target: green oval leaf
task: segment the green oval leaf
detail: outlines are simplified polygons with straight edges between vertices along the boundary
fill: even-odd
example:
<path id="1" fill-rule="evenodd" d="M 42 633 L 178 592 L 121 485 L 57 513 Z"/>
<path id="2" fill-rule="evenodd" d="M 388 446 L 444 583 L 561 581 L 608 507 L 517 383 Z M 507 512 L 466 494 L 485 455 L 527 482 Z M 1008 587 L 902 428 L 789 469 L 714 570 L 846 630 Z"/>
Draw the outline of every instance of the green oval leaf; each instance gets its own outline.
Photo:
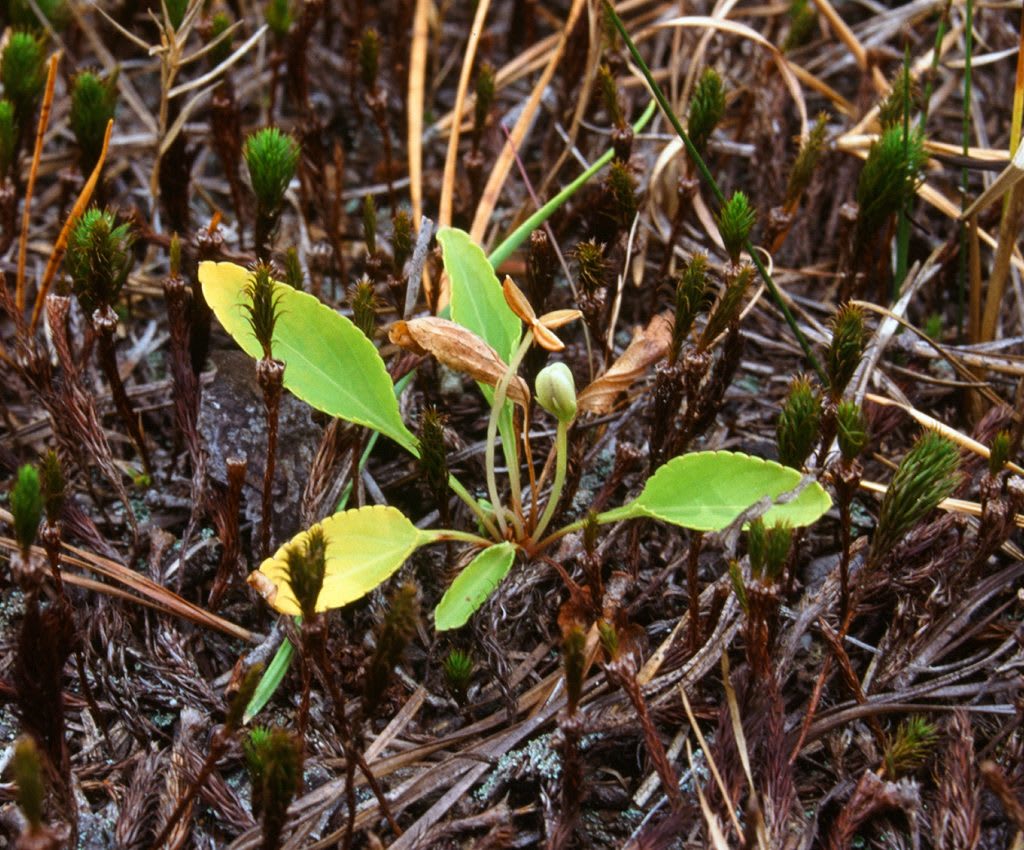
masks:
<path id="1" fill-rule="evenodd" d="M 456 578 L 441 599 L 434 612 L 435 628 L 439 631 L 460 628 L 494 591 L 510 570 L 515 557 L 516 547 L 509 541 L 483 549 Z"/>
<path id="2" fill-rule="evenodd" d="M 326 538 L 326 566 L 323 585 L 315 607 L 318 612 L 343 606 L 364 596 L 394 574 L 417 547 L 432 542 L 437 534 L 419 530 L 396 508 L 385 506 L 370 506 L 337 513 L 319 523 Z M 251 574 L 249 580 L 276 610 L 284 614 L 299 615 L 301 611 L 290 584 L 286 553 L 291 545 L 305 545 L 309 530 L 300 533 L 262 563 L 257 573 Z"/>
<path id="3" fill-rule="evenodd" d="M 279 317 L 275 328 L 272 348 L 273 356 L 285 362 L 284 386 L 313 407 L 330 415 L 374 429 L 389 437 L 412 453 L 418 455 L 417 441 L 402 420 L 391 379 L 375 347 L 353 323 L 309 294 L 301 292 L 281 282 L 275 282 L 275 295 L 279 297 Z M 262 350 L 253 333 L 243 306 L 248 302 L 244 287 L 251 274 L 239 265 L 223 262 L 202 262 L 199 267 L 199 277 L 206 300 L 223 326 L 245 352 L 258 359 L 262 357 Z"/>
<path id="4" fill-rule="evenodd" d="M 599 515 L 599 521 L 608 522 L 639 517 L 649 517 L 694 530 L 717 531 L 726 528 L 742 513 L 764 498 L 774 499 L 798 486 L 802 478 L 800 472 L 773 462 L 736 452 L 718 451 L 692 453 L 672 459 L 658 469 L 635 500 L 622 507 Z M 771 507 L 762 517 L 767 524 L 785 520 L 795 527 L 809 525 L 826 512 L 832 503 L 830 497 L 817 482 L 811 482 L 791 501 Z"/>
<path id="5" fill-rule="evenodd" d="M 481 248 L 464 231 L 448 227 L 439 229 L 436 238 L 442 249 L 444 267 L 450 282 L 451 319 L 475 333 L 492 346 L 505 361 L 509 361 L 519 342 L 521 334 L 521 322 L 505 302 L 501 286 L 490 263 Z"/>

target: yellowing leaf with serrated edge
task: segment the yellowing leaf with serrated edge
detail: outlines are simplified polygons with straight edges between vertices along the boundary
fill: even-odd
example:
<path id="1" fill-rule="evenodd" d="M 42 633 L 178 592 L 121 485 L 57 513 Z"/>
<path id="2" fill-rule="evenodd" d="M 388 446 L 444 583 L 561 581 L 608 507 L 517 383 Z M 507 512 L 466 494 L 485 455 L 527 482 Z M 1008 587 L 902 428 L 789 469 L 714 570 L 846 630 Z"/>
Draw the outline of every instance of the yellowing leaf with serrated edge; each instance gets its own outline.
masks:
<path id="1" fill-rule="evenodd" d="M 397 509 L 384 506 L 370 506 L 337 513 L 317 524 L 323 531 L 326 541 L 326 565 L 324 582 L 316 606 L 316 611 L 324 611 L 343 606 L 362 597 L 381 584 L 397 571 L 415 549 L 436 539 L 435 533 L 418 529 Z M 286 557 L 287 550 L 294 545 L 306 546 L 309 534 L 307 530 L 300 533 L 263 562 L 258 571 L 251 573 L 248 580 L 275 610 L 283 614 L 300 616 L 301 611 L 290 585 Z"/>

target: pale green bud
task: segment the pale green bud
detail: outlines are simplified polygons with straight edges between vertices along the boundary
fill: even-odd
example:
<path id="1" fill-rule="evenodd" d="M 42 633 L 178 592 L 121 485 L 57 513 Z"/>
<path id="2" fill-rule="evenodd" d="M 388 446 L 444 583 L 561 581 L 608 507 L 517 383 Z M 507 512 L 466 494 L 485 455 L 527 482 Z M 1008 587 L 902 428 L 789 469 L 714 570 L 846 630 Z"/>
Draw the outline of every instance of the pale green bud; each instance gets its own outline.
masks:
<path id="1" fill-rule="evenodd" d="M 577 405 L 575 384 L 571 371 L 565 363 L 557 362 L 547 366 L 537 375 L 535 387 L 537 403 L 564 424 L 571 422 L 576 417 Z"/>

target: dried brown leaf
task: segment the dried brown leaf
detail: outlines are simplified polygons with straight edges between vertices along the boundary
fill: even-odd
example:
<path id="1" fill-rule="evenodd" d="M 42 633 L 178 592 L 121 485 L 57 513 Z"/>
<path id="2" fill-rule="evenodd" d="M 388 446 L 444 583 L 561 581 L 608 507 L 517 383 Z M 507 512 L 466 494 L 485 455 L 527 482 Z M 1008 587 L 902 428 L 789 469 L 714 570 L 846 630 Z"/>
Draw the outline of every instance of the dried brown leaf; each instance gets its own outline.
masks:
<path id="1" fill-rule="evenodd" d="M 600 414 L 611 412 L 618 394 L 627 390 L 642 376 L 651 365 L 666 356 L 671 340 L 671 322 L 665 315 L 656 315 L 644 330 L 637 332 L 629 346 L 604 375 L 597 379 L 581 392 L 577 400 L 579 410 Z"/>
<path id="2" fill-rule="evenodd" d="M 444 319 L 427 317 L 396 322 L 388 333 L 391 341 L 401 347 L 419 354 L 430 354 L 448 367 L 464 373 L 482 383 L 495 387 L 509 368 L 493 348 L 475 334 L 458 324 Z M 510 383 L 506 397 L 525 408 L 529 402 L 529 392 L 525 381 L 517 376 Z"/>

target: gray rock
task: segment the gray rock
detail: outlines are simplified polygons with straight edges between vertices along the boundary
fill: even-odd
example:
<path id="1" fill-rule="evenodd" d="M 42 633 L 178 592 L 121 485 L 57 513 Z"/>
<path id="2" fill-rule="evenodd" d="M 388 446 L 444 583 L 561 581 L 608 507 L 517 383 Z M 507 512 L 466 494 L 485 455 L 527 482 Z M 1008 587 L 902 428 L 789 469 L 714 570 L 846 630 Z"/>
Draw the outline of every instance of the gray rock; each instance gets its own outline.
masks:
<path id="1" fill-rule="evenodd" d="M 242 351 L 218 351 L 212 353 L 210 359 L 216 370 L 216 377 L 203 390 L 198 425 L 208 457 L 208 473 L 214 481 L 227 485 L 226 459 L 234 457 L 247 459 L 247 476 L 243 491 L 244 518 L 258 527 L 260 520 L 263 479 L 266 461 L 267 439 L 266 417 L 262 393 L 256 381 L 255 361 Z M 297 533 L 301 500 L 308 476 L 322 433 L 322 428 L 313 421 L 310 407 L 285 391 L 281 398 L 276 466 L 273 486 L 273 539 L 275 546 Z"/>

